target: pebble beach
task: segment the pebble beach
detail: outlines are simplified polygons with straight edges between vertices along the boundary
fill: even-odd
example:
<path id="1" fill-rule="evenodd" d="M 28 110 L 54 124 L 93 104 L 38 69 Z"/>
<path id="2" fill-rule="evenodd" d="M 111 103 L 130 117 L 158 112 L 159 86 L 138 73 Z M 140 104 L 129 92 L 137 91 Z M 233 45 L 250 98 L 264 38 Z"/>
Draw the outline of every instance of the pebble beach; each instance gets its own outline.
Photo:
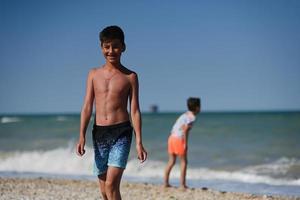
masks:
<path id="1" fill-rule="evenodd" d="M 0 200 L 58 200 L 56 199 L 64 200 L 84 199 L 87 200 L 97 200 L 102 199 L 98 190 L 98 184 L 96 181 L 86 180 L 77 180 L 55 179 L 38 177 L 40 178 L 0 178 Z M 132 183 L 123 181 L 121 184 L 121 192 L 123 200 L 195 200 L 220 200 L 218 199 L 227 200 L 264 200 L 268 199 L 273 200 L 300 200 L 300 197 L 277 196 L 259 195 L 227 192 L 225 191 L 217 191 L 205 188 L 191 188 L 183 190 L 183 189 L 173 187 L 169 188 L 162 187 L 164 186 L 145 183 Z"/>

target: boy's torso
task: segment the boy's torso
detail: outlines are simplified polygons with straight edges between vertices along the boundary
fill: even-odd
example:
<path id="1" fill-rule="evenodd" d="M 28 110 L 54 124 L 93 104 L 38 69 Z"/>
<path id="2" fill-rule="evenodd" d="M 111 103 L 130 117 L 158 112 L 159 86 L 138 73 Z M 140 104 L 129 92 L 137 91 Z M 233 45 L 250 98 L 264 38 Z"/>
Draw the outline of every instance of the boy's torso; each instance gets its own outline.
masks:
<path id="1" fill-rule="evenodd" d="M 103 68 L 97 68 L 93 78 L 93 86 L 95 99 L 96 117 L 96 124 L 105 126 L 108 125 L 117 124 L 125 121 L 129 121 L 129 117 L 127 109 L 128 99 L 130 94 L 131 88 L 130 76 L 132 72 L 126 69 L 127 68 L 121 70 L 115 69 L 110 71 Z"/>
<path id="2" fill-rule="evenodd" d="M 176 137 L 181 138 L 184 136 L 183 130 L 183 126 L 186 125 L 192 126 L 194 121 L 196 120 L 196 116 L 192 114 L 188 110 L 188 112 L 183 113 L 176 121 L 172 128 L 171 132 L 171 136 L 172 135 Z"/>

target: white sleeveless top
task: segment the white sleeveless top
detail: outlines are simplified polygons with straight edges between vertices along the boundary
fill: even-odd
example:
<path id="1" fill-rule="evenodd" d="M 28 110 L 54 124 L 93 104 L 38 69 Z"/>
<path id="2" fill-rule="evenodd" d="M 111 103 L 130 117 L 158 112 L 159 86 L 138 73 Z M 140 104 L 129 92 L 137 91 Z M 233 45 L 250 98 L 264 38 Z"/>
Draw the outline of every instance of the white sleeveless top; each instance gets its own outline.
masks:
<path id="1" fill-rule="evenodd" d="M 190 111 L 188 111 L 184 113 L 178 118 L 173 126 L 172 130 L 171 132 L 172 136 L 176 136 L 177 137 L 182 138 L 184 135 L 182 127 L 183 125 L 187 125 L 192 126 L 194 121 L 196 120 L 196 116 Z"/>

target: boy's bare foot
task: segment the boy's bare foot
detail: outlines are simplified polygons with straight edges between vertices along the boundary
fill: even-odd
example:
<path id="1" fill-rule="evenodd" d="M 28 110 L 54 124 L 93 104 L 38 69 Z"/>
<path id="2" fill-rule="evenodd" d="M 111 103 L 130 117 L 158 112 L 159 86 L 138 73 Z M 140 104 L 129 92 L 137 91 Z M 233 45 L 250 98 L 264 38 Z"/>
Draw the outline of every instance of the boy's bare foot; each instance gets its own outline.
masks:
<path id="1" fill-rule="evenodd" d="M 164 186 L 166 188 L 172 187 L 169 183 L 165 183 Z"/>
<path id="2" fill-rule="evenodd" d="M 203 187 L 201 188 L 203 191 L 207 191 L 209 189 L 207 187 Z"/>
<path id="3" fill-rule="evenodd" d="M 184 190 L 187 189 L 188 189 L 190 188 L 186 185 L 181 185 L 180 188 Z"/>

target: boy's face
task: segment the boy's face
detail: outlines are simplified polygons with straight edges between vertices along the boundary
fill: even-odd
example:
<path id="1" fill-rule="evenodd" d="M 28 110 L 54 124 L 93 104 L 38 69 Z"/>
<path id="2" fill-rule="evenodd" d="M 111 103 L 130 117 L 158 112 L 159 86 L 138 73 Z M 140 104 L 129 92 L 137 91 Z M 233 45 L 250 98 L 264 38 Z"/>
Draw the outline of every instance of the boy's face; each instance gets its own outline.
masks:
<path id="1" fill-rule="evenodd" d="M 125 50 L 125 46 L 123 45 L 119 39 L 112 39 L 114 40 L 104 41 L 101 46 L 102 52 L 107 62 L 114 64 L 118 64 L 120 61 L 121 55 L 124 50 Z"/>
<path id="2" fill-rule="evenodd" d="M 195 114 L 196 113 L 197 114 L 201 112 L 201 106 L 197 106 Z"/>

